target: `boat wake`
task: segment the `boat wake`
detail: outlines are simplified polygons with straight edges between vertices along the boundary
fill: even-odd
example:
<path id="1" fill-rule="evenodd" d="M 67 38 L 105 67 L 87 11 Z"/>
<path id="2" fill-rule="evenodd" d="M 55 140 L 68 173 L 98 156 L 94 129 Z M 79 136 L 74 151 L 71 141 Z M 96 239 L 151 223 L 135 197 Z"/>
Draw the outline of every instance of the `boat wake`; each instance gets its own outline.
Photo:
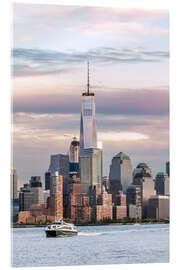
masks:
<path id="1" fill-rule="evenodd" d="M 156 229 L 150 228 L 144 229 L 146 228 L 142 229 L 139 229 L 139 225 L 137 230 L 133 227 L 135 229 L 121 230 L 109 231 L 93 232 L 78 232 L 78 235 L 81 236 L 97 236 L 111 234 L 117 234 L 132 233 L 138 233 L 152 231 L 150 232 L 156 231 Z M 159 228 L 159 230 L 167 230 L 167 228 Z"/>

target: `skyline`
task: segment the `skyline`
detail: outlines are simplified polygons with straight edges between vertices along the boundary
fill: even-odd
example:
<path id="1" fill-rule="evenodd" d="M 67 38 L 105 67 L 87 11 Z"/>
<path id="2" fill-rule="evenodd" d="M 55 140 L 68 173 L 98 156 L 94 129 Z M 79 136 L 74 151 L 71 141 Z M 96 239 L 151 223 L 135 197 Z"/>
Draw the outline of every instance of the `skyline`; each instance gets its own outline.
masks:
<path id="1" fill-rule="evenodd" d="M 111 8 L 73 7 L 42 5 L 14 4 L 14 41 L 13 56 L 14 60 L 13 75 L 14 144 L 14 162 L 17 168 L 18 179 L 27 181 L 31 175 L 43 175 L 48 168 L 50 159 L 50 154 L 65 153 L 70 144 L 70 140 L 64 137 L 64 134 L 69 133 L 79 136 L 80 118 L 80 99 L 82 92 L 86 91 L 87 75 L 86 68 L 87 58 L 90 62 L 90 89 L 95 93 L 96 101 L 96 113 L 98 140 L 103 141 L 104 176 L 108 174 L 110 163 L 114 155 L 120 151 L 127 153 L 131 158 L 134 167 L 140 162 L 146 162 L 153 170 L 153 175 L 159 171 L 165 171 L 165 163 L 169 158 L 169 115 L 169 85 L 168 62 L 169 53 L 168 26 L 168 12 L 160 10 L 146 10 Z"/>

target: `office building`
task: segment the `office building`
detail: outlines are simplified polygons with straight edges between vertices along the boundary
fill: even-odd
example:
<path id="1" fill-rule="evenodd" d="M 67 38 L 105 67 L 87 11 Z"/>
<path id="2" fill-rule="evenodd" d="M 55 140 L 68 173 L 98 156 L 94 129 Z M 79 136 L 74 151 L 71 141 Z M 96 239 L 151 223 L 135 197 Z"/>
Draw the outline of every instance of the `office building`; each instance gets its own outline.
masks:
<path id="1" fill-rule="evenodd" d="M 127 213 L 126 198 L 126 193 L 125 195 L 122 191 L 118 191 L 116 195 L 116 205 L 113 205 L 113 219 L 122 219 L 126 217 L 127 217 Z"/>
<path id="2" fill-rule="evenodd" d="M 133 171 L 133 178 L 137 175 L 135 174 L 140 174 L 143 173 L 141 172 L 146 173 L 146 175 L 152 176 L 152 171 L 146 163 L 139 163 L 135 169 Z"/>
<path id="3" fill-rule="evenodd" d="M 51 175 L 55 174 L 55 172 L 58 172 L 58 175 L 62 175 L 63 179 L 63 193 L 64 195 L 67 194 L 67 189 L 69 181 L 69 156 L 67 155 L 61 154 L 57 154 L 55 155 L 51 155 L 50 162 L 50 171 Z"/>
<path id="4" fill-rule="evenodd" d="M 81 167 L 80 174 L 81 183 L 82 193 L 90 194 L 89 193 L 90 186 L 96 186 L 99 195 L 101 193 L 102 177 L 102 150 L 97 148 L 91 148 L 87 149 L 84 149 L 83 154 L 84 155 L 80 157 L 80 169 Z"/>
<path id="5" fill-rule="evenodd" d="M 145 167 L 142 163 L 137 166 L 137 169 L 141 168 L 141 172 L 138 172 L 134 175 L 133 182 L 134 185 L 138 185 L 141 187 L 142 213 L 142 218 L 147 218 L 148 216 L 147 210 L 148 206 L 149 198 L 154 195 L 155 195 L 155 187 L 153 177 L 152 177 L 150 168 L 146 165 Z"/>
<path id="6" fill-rule="evenodd" d="M 126 195 L 127 205 L 127 213 L 128 217 L 134 218 L 138 218 L 141 219 L 142 217 L 142 203 L 141 190 L 141 186 L 139 185 L 130 185 L 127 189 Z"/>
<path id="7" fill-rule="evenodd" d="M 84 149 L 93 148 L 97 148 L 97 142 L 96 125 L 96 121 L 95 102 L 94 93 L 90 92 L 89 77 L 89 62 L 88 64 L 88 74 L 87 91 L 82 94 L 81 112 L 80 131 L 80 156 L 84 155 L 83 154 Z"/>
<path id="8" fill-rule="evenodd" d="M 104 186 L 102 186 L 102 193 L 97 196 L 97 204 L 93 206 L 93 208 L 92 217 L 96 219 L 98 221 L 102 220 L 106 218 L 112 219 L 113 215 L 112 200 L 112 194 L 109 194 L 106 190 Z"/>
<path id="9" fill-rule="evenodd" d="M 77 174 L 74 174 L 70 173 L 70 181 L 68 187 L 68 191 L 66 211 L 66 217 L 71 219 L 75 221 L 90 221 L 91 219 L 92 209 L 89 205 L 89 196 L 88 198 L 87 194 L 81 193 L 81 183 L 80 179 Z"/>
<path id="10" fill-rule="evenodd" d="M 70 172 L 77 172 L 79 175 L 79 142 L 77 138 L 75 137 L 73 137 L 73 139 L 70 145 L 69 156 L 69 168 Z"/>
<path id="11" fill-rule="evenodd" d="M 132 166 L 130 158 L 125 154 L 122 152 L 121 152 L 117 154 L 117 155 L 113 157 L 112 162 L 110 166 L 109 180 L 110 182 L 110 192 L 112 193 L 113 197 L 113 201 L 115 204 L 116 193 L 120 190 L 122 190 L 125 194 L 127 188 L 132 182 Z"/>
<path id="12" fill-rule="evenodd" d="M 151 196 L 149 200 L 148 215 L 149 218 L 160 220 L 161 219 L 169 220 L 169 196 L 157 195 L 153 196 Z"/>
<path id="13" fill-rule="evenodd" d="M 34 204 L 44 204 L 44 197 L 42 184 L 40 178 L 40 176 L 32 176 L 30 180 L 28 185 L 24 185 L 24 188 L 21 188 L 21 190 L 19 194 L 19 211 L 27 211 L 29 210 L 31 205 Z"/>
<path id="14" fill-rule="evenodd" d="M 126 194 L 126 197 L 127 205 L 134 204 L 132 205 L 141 206 L 142 204 L 141 190 L 141 186 L 139 185 L 132 185 L 128 186 Z"/>
<path id="15" fill-rule="evenodd" d="M 11 221 L 13 222 L 17 222 L 18 218 L 19 206 L 19 198 L 18 198 L 11 200 Z"/>
<path id="16" fill-rule="evenodd" d="M 170 162 L 168 160 L 166 163 L 166 173 L 169 177 L 170 175 Z"/>
<path id="17" fill-rule="evenodd" d="M 45 190 L 43 191 L 44 199 L 44 203 L 46 208 L 49 208 L 49 203 L 50 193 L 50 189 Z"/>
<path id="18" fill-rule="evenodd" d="M 159 195 L 169 195 L 169 178 L 168 174 L 167 174 L 163 172 L 159 172 L 156 176 L 155 181 L 155 186 L 156 194 Z"/>
<path id="19" fill-rule="evenodd" d="M 128 207 L 128 216 L 129 218 L 140 219 L 142 218 L 142 208 L 141 206 L 137 206 L 133 204 L 129 204 Z"/>
<path id="20" fill-rule="evenodd" d="M 45 171 L 45 190 L 49 190 L 50 188 L 50 179 L 51 173 L 50 175 L 50 171 L 49 169 L 46 173 Z"/>
<path id="21" fill-rule="evenodd" d="M 11 170 L 11 197 L 12 199 L 16 199 L 18 198 L 17 185 L 17 179 L 16 166 L 13 164 L 12 163 Z"/>
<path id="22" fill-rule="evenodd" d="M 63 178 L 61 174 L 60 176 L 58 172 L 56 172 L 51 175 L 50 186 L 50 192 L 49 209 L 49 215 L 54 217 L 55 220 L 58 220 L 63 217 Z"/>
<path id="23" fill-rule="evenodd" d="M 69 162 L 72 163 L 78 163 L 79 161 L 79 142 L 77 138 L 78 137 L 73 137 L 73 139 L 70 145 L 69 158 Z"/>

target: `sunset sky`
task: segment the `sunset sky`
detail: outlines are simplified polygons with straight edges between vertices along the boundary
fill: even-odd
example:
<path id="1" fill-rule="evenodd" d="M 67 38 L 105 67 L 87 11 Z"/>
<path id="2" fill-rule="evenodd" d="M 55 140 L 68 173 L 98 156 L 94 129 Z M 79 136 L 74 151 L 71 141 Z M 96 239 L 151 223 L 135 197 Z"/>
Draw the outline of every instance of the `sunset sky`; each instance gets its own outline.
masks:
<path id="1" fill-rule="evenodd" d="M 67 6 L 20 4 L 15 4 L 13 11 L 12 67 L 13 124 L 13 161 L 16 166 L 20 183 L 27 182 L 31 175 L 39 175 L 44 179 L 44 172 L 49 168 L 50 154 L 67 153 L 71 138 L 63 135 L 70 134 L 79 136 L 81 99 L 82 92 L 86 90 L 87 78 L 87 59 L 90 63 L 90 86 L 96 97 L 96 112 L 98 140 L 103 142 L 103 159 L 104 175 L 108 175 L 110 163 L 113 156 L 121 151 L 129 155 L 135 168 L 139 162 L 146 162 L 153 170 L 153 175 L 160 171 L 165 171 L 165 163 L 169 158 L 169 15 L 167 10 L 154 10 Z"/>

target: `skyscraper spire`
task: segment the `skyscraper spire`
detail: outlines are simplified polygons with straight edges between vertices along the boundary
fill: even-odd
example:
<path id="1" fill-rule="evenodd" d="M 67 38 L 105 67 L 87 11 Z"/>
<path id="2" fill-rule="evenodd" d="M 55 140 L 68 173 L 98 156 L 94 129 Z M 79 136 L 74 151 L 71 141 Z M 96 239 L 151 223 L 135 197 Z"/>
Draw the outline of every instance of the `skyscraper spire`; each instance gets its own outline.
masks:
<path id="1" fill-rule="evenodd" d="M 87 64 L 88 65 L 88 69 L 87 80 L 87 93 L 89 96 L 89 60 Z"/>

